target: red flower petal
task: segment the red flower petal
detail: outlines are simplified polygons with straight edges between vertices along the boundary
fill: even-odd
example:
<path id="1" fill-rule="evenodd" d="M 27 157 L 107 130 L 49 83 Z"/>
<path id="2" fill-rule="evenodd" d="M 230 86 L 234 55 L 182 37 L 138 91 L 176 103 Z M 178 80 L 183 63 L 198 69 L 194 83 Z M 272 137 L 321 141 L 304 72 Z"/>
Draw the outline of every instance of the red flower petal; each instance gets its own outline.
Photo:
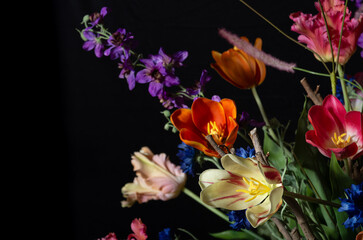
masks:
<path id="1" fill-rule="evenodd" d="M 192 115 L 193 121 L 195 125 L 203 134 L 208 135 L 208 129 L 207 131 L 208 123 L 211 122 L 215 122 L 218 128 L 220 129 L 224 129 L 226 125 L 226 119 L 224 110 L 221 104 L 218 102 L 205 98 L 198 98 L 193 102 L 192 107 Z"/>
<path id="2" fill-rule="evenodd" d="M 356 142 L 351 144 L 343 148 L 332 148 L 328 149 L 336 155 L 337 160 L 341 160 L 343 159 L 352 157 L 357 153 L 358 149 Z"/>
<path id="3" fill-rule="evenodd" d="M 328 95 L 324 100 L 322 106 L 329 111 L 329 112 L 334 119 L 336 123 L 340 133 L 344 133 L 345 131 L 345 126 L 344 126 L 346 111 L 343 105 L 336 97 L 332 95 Z"/>
<path id="4" fill-rule="evenodd" d="M 321 146 L 326 148 L 331 147 L 335 147 L 332 142 L 331 137 L 335 135 L 334 134 L 335 132 L 338 136 L 339 135 L 344 133 L 344 127 L 341 133 L 340 129 L 338 124 L 336 122 L 336 118 L 334 118 L 326 108 L 322 106 L 315 105 L 310 108 L 308 115 L 309 120 L 313 126 L 316 136 L 319 140 Z"/>
<path id="5" fill-rule="evenodd" d="M 363 146 L 363 126 L 363 114 L 357 111 L 350 111 L 352 112 L 348 112 L 345 117 L 346 131 L 348 136 L 351 136 L 353 141 L 357 143 L 358 146 L 362 148 Z"/>

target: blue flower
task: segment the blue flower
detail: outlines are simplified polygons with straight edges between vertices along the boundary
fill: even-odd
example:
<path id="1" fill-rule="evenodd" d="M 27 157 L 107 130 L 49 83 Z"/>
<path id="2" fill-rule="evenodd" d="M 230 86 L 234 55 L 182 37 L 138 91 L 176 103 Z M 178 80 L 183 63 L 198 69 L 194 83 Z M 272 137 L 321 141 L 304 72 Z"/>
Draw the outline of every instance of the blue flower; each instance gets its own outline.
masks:
<path id="1" fill-rule="evenodd" d="M 343 198 L 340 198 L 341 202 L 341 206 L 338 210 L 339 212 L 343 212 L 343 211 L 347 212 L 348 216 L 348 218 L 344 223 L 345 228 L 352 228 L 353 230 L 358 227 L 363 225 L 363 182 L 357 185 L 351 184 L 351 188 L 345 189 L 345 191 L 347 198 L 341 199 Z"/>
<path id="2" fill-rule="evenodd" d="M 250 229 L 251 227 L 251 225 L 247 219 L 245 214 L 246 210 L 241 210 L 237 211 L 231 211 L 228 213 L 227 214 L 229 218 L 229 221 L 233 223 L 229 225 L 235 230 L 246 229 Z"/>
<path id="3" fill-rule="evenodd" d="M 166 228 L 164 229 L 160 232 L 159 233 L 159 240 L 172 240 L 171 228 L 170 230 L 170 228 Z"/>
<path id="4" fill-rule="evenodd" d="M 255 156 L 255 149 L 248 146 L 246 149 L 246 150 L 241 147 L 237 149 L 236 150 L 235 155 L 245 158 L 250 158 Z"/>
<path id="5" fill-rule="evenodd" d="M 193 159 L 195 155 L 195 149 L 192 147 L 187 145 L 183 142 L 177 146 L 180 149 L 176 155 L 181 161 L 181 168 L 183 171 L 184 172 L 194 177 L 194 164 Z"/>

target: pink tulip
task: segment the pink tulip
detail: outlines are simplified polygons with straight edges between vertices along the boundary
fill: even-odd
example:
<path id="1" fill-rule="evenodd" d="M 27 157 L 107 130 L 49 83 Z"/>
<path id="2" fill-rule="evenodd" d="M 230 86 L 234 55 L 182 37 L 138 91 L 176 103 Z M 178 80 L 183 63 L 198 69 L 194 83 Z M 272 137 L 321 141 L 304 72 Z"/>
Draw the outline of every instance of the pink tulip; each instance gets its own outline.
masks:
<path id="1" fill-rule="evenodd" d="M 315 105 L 311 107 L 308 113 L 308 118 L 314 129 L 307 132 L 306 135 L 306 141 L 313 146 L 318 148 L 318 149 L 324 156 L 331 157 L 332 152 L 336 155 L 337 159 L 341 160 L 346 158 L 353 159 L 360 157 L 363 153 L 363 135 L 362 130 L 363 120 L 362 113 L 358 111 L 353 111 L 347 112 L 341 102 L 337 98 L 332 95 L 328 95 L 324 100 L 322 106 Z"/>
<path id="2" fill-rule="evenodd" d="M 136 219 L 136 218 L 132 221 L 131 226 L 131 228 L 133 232 L 134 233 L 129 234 L 127 240 L 145 240 L 149 237 L 146 234 L 146 225 L 142 223 L 141 219 Z"/>
<path id="3" fill-rule="evenodd" d="M 176 198 L 184 187 L 186 180 L 186 175 L 179 166 L 175 166 L 164 153 L 154 155 L 148 147 L 143 147 L 139 152 L 135 152 L 132 158 L 131 162 L 136 173 L 133 183 L 127 183 L 122 189 L 122 193 L 126 200 L 122 202 L 122 207 L 131 207 L 136 201 L 139 203 L 144 203 L 153 200 L 162 200 L 164 201 Z"/>
<path id="4" fill-rule="evenodd" d="M 300 12 L 290 14 L 290 19 L 294 21 L 291 30 L 301 34 L 298 38 L 299 42 L 307 44 L 307 47 L 317 53 L 322 59 L 317 56 L 315 56 L 318 60 L 322 60 L 324 62 L 332 62 L 333 60 L 332 54 L 326 27 L 320 6 L 320 4 L 316 1 L 315 6 L 319 12 L 317 15 L 307 14 Z M 351 13 L 347 7 L 344 23 L 344 25 L 339 54 L 339 63 L 344 65 L 354 53 L 357 47 L 357 42 L 359 37 L 363 31 L 363 18 L 362 14 L 358 19 L 351 18 Z M 336 63 L 338 53 L 341 29 L 343 21 L 344 9 L 344 1 L 338 0 L 321 0 L 329 31 L 333 48 L 334 60 Z"/>

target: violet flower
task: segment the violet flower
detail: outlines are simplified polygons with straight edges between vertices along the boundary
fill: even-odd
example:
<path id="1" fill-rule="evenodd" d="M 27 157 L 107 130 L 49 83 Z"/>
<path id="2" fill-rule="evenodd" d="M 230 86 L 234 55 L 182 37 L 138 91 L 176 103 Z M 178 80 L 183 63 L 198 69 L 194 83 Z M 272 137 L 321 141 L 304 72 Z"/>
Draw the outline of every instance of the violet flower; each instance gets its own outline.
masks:
<path id="1" fill-rule="evenodd" d="M 178 52 L 171 56 L 168 55 L 163 52 L 162 48 L 160 48 L 158 55 L 152 55 L 147 59 L 141 59 L 140 62 L 144 64 L 145 68 L 137 73 L 136 78 L 136 82 L 141 83 L 149 83 L 149 92 L 153 97 L 158 96 L 163 93 L 165 87 L 171 87 L 180 84 L 179 78 L 175 74 L 175 67 L 181 66 L 183 62 L 187 56 L 187 52 Z"/>
<path id="2" fill-rule="evenodd" d="M 91 28 L 98 24 L 102 22 L 104 18 L 107 14 L 108 13 L 108 9 L 107 7 L 103 7 L 100 11 L 101 12 L 96 12 L 90 15 L 89 18 L 91 22 L 91 27 L 89 28 Z"/>
<path id="3" fill-rule="evenodd" d="M 197 95 L 203 92 L 205 85 L 211 80 L 211 76 L 209 76 L 207 70 L 204 69 L 202 72 L 200 79 L 195 85 L 195 86 L 191 88 L 186 88 L 188 95 Z"/>
<path id="4" fill-rule="evenodd" d="M 105 56 L 110 56 L 111 60 L 114 60 L 119 58 L 123 55 L 128 53 L 130 49 L 131 44 L 134 37 L 130 32 L 126 32 L 126 30 L 122 28 L 120 28 L 114 33 L 113 33 L 107 41 L 110 47 L 104 52 Z"/>
<path id="5" fill-rule="evenodd" d="M 94 49 L 95 56 L 99 58 L 103 56 L 104 48 L 103 42 L 102 41 L 97 35 L 92 32 L 88 30 L 86 30 L 82 32 L 82 33 L 86 40 L 82 47 L 84 50 L 89 51 L 90 51 Z"/>
<path id="6" fill-rule="evenodd" d="M 251 119 L 250 114 L 247 112 L 242 112 L 242 113 L 238 115 L 238 123 L 240 127 L 241 128 L 245 128 L 249 126 L 254 127 L 261 127 L 265 125 L 265 123 L 264 122 L 260 122 L 254 119 Z"/>

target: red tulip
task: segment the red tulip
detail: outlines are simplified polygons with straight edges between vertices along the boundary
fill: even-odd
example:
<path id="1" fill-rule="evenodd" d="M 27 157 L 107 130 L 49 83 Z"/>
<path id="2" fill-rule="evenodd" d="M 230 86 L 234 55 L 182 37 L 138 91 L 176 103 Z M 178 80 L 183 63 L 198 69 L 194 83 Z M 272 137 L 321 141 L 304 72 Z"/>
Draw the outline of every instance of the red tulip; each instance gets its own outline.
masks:
<path id="1" fill-rule="evenodd" d="M 337 98 L 332 95 L 328 95 L 324 100 L 322 106 L 315 105 L 308 111 L 308 118 L 314 129 L 307 132 L 306 135 L 306 141 L 313 146 L 318 148 L 318 149 L 324 156 L 331 157 L 332 152 L 336 155 L 337 159 L 341 160 L 346 158 L 353 159 L 360 157 L 363 153 L 363 139 L 362 128 L 363 122 L 362 113 L 358 111 L 353 111 L 347 112 L 341 102 Z"/>

